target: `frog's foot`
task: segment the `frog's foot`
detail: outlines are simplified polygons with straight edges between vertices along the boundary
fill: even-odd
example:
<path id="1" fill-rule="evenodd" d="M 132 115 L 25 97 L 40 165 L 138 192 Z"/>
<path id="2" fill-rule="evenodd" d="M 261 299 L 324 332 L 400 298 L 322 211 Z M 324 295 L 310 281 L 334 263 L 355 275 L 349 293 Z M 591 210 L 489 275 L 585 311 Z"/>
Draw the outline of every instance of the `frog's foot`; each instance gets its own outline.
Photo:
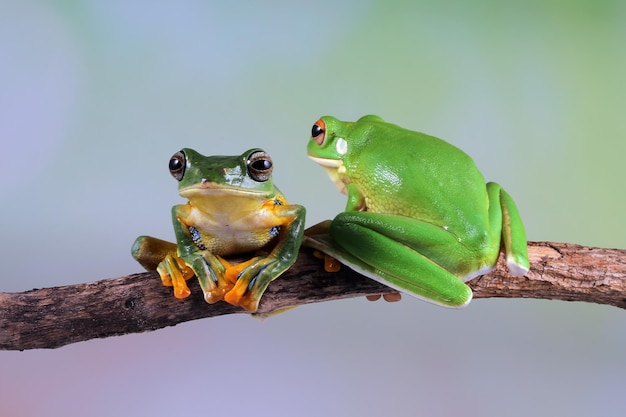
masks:
<path id="1" fill-rule="evenodd" d="M 230 304 L 235 306 L 239 306 L 251 313 L 256 313 L 260 299 L 256 299 L 248 294 L 246 294 L 245 287 L 243 293 L 240 291 L 234 289 L 230 291 L 224 296 L 224 300 Z"/>
<path id="2" fill-rule="evenodd" d="M 220 257 L 219 259 L 221 260 L 226 269 L 224 276 L 228 282 L 233 284 L 229 290 L 236 284 L 239 277 L 243 271 L 252 265 L 259 260 L 259 257 L 254 257 L 247 261 L 235 264 L 231 263 Z"/>
<path id="3" fill-rule="evenodd" d="M 224 277 L 225 268 L 220 258 L 208 253 L 202 254 L 190 254 L 180 258 L 184 264 L 189 267 L 197 278 L 203 293 L 206 302 L 212 304 L 217 302 L 223 299 L 225 293 L 233 287 L 233 284 Z"/>
<path id="4" fill-rule="evenodd" d="M 191 292 L 186 283 L 187 280 L 194 276 L 194 272 L 182 259 L 177 256 L 171 255 L 167 255 L 161 263 L 156 267 L 161 279 L 163 286 L 173 286 L 175 297 L 180 299 L 188 297 Z"/>
<path id="5" fill-rule="evenodd" d="M 395 293 L 382 294 L 370 295 L 366 296 L 367 300 L 370 301 L 376 301 L 380 299 L 382 295 L 382 297 L 385 301 L 390 302 L 396 302 L 401 301 L 402 295 L 398 292 L 393 292 Z"/>
<path id="6" fill-rule="evenodd" d="M 224 301 L 236 306 L 240 306 L 252 313 L 256 312 L 261 298 L 269 282 L 285 270 L 275 258 L 269 256 L 267 257 L 256 257 L 240 264 L 234 265 L 227 269 L 227 274 L 236 276 L 236 283 L 234 287 L 224 295 Z"/>
<path id="7" fill-rule="evenodd" d="M 207 291 L 204 291 L 204 298 L 207 303 L 212 304 L 213 304 L 224 299 L 226 292 L 223 288 L 216 287 L 212 289 Z"/>
<path id="8" fill-rule="evenodd" d="M 324 253 L 318 250 L 313 250 L 313 256 L 319 259 L 324 259 L 324 268 L 326 272 L 336 272 L 340 271 L 341 267 L 341 263 L 336 259 L 331 256 Z"/>
<path id="9" fill-rule="evenodd" d="M 236 306 L 240 306 L 249 311 L 253 312 L 257 310 L 259 299 L 255 300 L 245 296 L 249 289 L 250 284 L 246 280 L 245 278 L 240 281 L 238 280 L 246 270 L 259 261 L 262 257 L 255 257 L 247 261 L 236 264 L 231 264 L 225 261 L 227 266 L 225 274 L 226 279 L 235 285 L 224 295 L 224 301 Z"/>
<path id="10" fill-rule="evenodd" d="M 240 306 L 251 312 L 255 312 L 257 310 L 260 299 L 254 299 L 248 293 L 246 297 L 250 284 L 244 280 L 241 280 L 229 291 L 224 295 L 224 301 L 236 306 Z"/>
<path id="11" fill-rule="evenodd" d="M 210 274 L 210 278 L 205 275 L 204 279 L 199 280 L 204 296 L 205 301 L 210 304 L 213 304 L 224 299 L 225 295 L 233 288 L 235 284 L 228 275 L 226 271 L 216 270 L 212 270 Z M 224 262 L 224 267 L 228 267 L 228 263 L 219 258 L 219 260 Z"/>

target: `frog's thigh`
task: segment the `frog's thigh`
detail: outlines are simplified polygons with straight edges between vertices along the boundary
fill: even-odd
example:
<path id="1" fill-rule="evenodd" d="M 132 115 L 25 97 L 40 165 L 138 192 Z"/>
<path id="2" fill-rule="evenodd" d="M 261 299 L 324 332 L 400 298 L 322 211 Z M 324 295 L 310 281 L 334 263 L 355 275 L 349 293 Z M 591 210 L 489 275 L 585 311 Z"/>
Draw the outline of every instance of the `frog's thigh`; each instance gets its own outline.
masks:
<path id="1" fill-rule="evenodd" d="M 169 255 L 176 255 L 177 244 L 149 236 L 140 236 L 135 241 L 131 250 L 132 257 L 136 260 L 148 271 L 153 271 L 157 269 L 158 264 L 162 261 Z"/>
<path id="2" fill-rule="evenodd" d="M 338 215 L 331 225 L 331 234 L 336 240 L 340 240 L 342 235 L 346 235 L 345 240 L 348 247 L 356 247 L 363 246 L 365 252 L 372 242 L 363 242 L 351 236 L 353 226 L 358 230 L 362 227 L 376 232 L 376 240 L 385 239 L 394 242 L 398 242 L 410 248 L 424 257 L 433 261 L 448 271 L 457 272 L 461 276 L 470 271 L 456 270 L 461 266 L 465 269 L 480 268 L 469 265 L 477 256 L 476 252 L 471 251 L 466 245 L 459 244 L 458 238 L 443 228 L 405 216 L 366 212 L 345 212 Z"/>
<path id="3" fill-rule="evenodd" d="M 450 234 L 431 225 L 400 216 L 387 215 L 376 213 L 354 213 L 346 212 L 337 216 L 331 226 L 331 235 L 347 251 L 362 262 L 372 267 L 384 283 L 396 289 L 411 293 L 418 297 L 444 306 L 459 307 L 466 305 L 471 299 L 472 295 L 471 289 L 458 278 L 430 259 L 453 264 L 458 257 L 470 256 L 463 247 Z"/>

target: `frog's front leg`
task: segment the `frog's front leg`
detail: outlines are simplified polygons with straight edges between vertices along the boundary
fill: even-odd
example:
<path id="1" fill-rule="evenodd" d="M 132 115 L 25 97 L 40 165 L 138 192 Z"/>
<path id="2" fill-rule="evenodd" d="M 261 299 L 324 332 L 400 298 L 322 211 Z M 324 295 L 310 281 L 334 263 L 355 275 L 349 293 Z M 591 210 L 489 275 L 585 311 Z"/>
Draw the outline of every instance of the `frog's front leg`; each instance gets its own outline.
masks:
<path id="1" fill-rule="evenodd" d="M 278 235 L 274 238 L 278 241 L 268 255 L 256 257 L 244 263 L 230 267 L 227 272 L 228 275 L 236 276 L 236 285 L 225 295 L 224 300 L 234 305 L 238 305 L 251 312 L 256 312 L 260 300 L 270 282 L 278 277 L 296 261 L 303 235 L 305 219 L 305 207 L 298 205 L 275 205 L 272 209 L 275 225 L 272 230 L 278 230 Z"/>
<path id="2" fill-rule="evenodd" d="M 456 237 L 444 229 L 431 224 L 403 216 L 366 212 L 345 212 L 339 214 L 332 222 L 330 232 L 334 242 L 339 248 L 330 253 L 358 272 L 400 291 L 409 293 L 424 300 L 448 307 L 463 307 L 471 301 L 473 291 L 458 278 L 472 269 L 472 252 L 458 242 Z"/>
<path id="3" fill-rule="evenodd" d="M 172 214 L 175 234 L 177 239 L 178 247 L 178 255 L 193 271 L 198 280 L 204 295 L 205 300 L 209 303 L 214 303 L 223 299 L 225 293 L 233 288 L 233 283 L 228 280 L 225 275 L 226 268 L 221 258 L 210 251 L 208 247 L 204 244 L 199 230 L 190 221 L 190 213 L 191 209 L 189 205 L 179 205 L 173 207 Z"/>

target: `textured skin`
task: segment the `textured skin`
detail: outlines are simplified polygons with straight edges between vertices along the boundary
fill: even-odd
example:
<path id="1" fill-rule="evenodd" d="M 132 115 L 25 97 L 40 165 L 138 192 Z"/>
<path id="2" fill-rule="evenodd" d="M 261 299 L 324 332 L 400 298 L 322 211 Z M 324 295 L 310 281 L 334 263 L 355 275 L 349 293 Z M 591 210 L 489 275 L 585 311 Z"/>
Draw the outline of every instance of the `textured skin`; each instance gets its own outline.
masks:
<path id="1" fill-rule="evenodd" d="M 388 123 L 376 116 L 365 116 L 355 122 L 344 122 L 326 115 L 315 124 L 308 147 L 308 154 L 324 167 L 340 190 L 348 195 L 345 213 L 339 214 L 332 222 L 330 231 L 333 241 L 327 252 L 360 272 L 391 286 L 442 305 L 457 307 L 467 304 L 471 298 L 471 291 L 461 282 L 487 272 L 495 265 L 503 237 L 511 272 L 523 275 L 528 269 L 526 239 L 522 222 L 513 200 L 495 183 L 485 184 L 484 178 L 470 157 L 459 149 L 440 139 Z"/>

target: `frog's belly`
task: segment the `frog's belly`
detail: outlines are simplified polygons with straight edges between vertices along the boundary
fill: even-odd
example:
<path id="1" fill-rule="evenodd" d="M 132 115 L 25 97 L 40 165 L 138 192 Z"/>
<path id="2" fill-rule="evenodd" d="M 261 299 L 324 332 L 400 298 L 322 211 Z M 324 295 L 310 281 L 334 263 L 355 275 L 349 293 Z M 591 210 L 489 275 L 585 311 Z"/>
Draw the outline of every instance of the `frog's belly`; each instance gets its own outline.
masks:
<path id="1" fill-rule="evenodd" d="M 185 221 L 192 239 L 198 248 L 203 251 L 208 251 L 214 254 L 224 256 L 241 254 L 258 250 L 265 246 L 278 235 L 279 228 L 261 212 L 257 211 L 243 214 L 239 211 L 223 210 L 219 212 L 207 213 L 192 209 Z"/>
<path id="2" fill-rule="evenodd" d="M 212 232 L 210 235 L 206 233 L 200 233 L 200 241 L 194 240 L 199 248 L 221 256 L 226 256 L 246 253 L 258 250 L 267 245 L 277 234 L 277 228 L 254 230 L 239 230 L 226 227 Z"/>

